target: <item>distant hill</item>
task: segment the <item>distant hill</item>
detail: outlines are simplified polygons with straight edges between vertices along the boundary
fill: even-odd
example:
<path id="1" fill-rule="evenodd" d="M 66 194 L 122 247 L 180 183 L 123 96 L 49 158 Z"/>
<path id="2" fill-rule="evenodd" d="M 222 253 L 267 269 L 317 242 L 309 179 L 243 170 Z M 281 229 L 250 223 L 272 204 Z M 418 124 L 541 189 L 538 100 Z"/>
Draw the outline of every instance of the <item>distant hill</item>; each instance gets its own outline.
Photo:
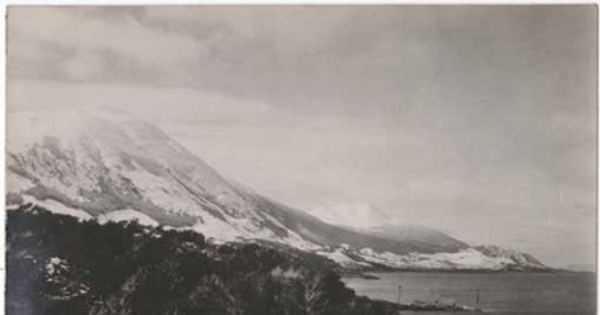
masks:
<path id="1" fill-rule="evenodd" d="M 596 270 L 597 266 L 594 264 L 574 264 L 567 266 L 566 270 L 585 272 L 596 272 Z"/>
<path id="2" fill-rule="evenodd" d="M 397 223 L 382 211 L 372 205 L 365 203 L 359 203 L 355 204 L 332 204 L 315 208 L 309 211 L 310 214 L 330 224 L 341 226 L 358 231 L 364 234 L 401 242 L 411 244 L 415 247 L 421 248 L 423 252 L 452 252 L 467 248 L 469 245 L 450 236 L 440 231 L 426 227 L 414 225 L 409 225 Z"/>
<path id="3" fill-rule="evenodd" d="M 468 244 L 452 237 L 444 233 L 434 229 L 420 226 L 410 225 L 383 225 L 366 230 L 366 233 L 383 238 L 396 240 L 400 241 L 420 243 L 429 246 L 437 251 L 450 251 L 450 252 L 468 248 Z"/>

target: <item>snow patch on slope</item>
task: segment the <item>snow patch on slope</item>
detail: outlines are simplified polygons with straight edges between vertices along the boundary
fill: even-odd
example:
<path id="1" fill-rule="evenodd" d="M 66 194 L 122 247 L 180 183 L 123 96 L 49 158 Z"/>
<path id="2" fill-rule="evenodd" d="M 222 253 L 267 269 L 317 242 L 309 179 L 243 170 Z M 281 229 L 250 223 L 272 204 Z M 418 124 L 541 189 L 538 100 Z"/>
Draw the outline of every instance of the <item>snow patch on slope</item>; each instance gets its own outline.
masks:
<path id="1" fill-rule="evenodd" d="M 332 252 L 321 251 L 317 251 L 316 254 L 328 258 L 333 261 L 344 267 L 350 267 L 356 265 L 357 263 L 355 260 L 349 257 L 339 249 L 337 249 Z"/>
<path id="2" fill-rule="evenodd" d="M 190 228 L 183 228 L 185 229 L 189 229 L 203 234 L 215 243 L 223 243 L 237 241 L 243 239 L 245 235 L 240 231 L 236 229 L 222 220 L 211 215 L 210 214 L 199 216 L 199 221 L 194 225 Z"/>
<path id="3" fill-rule="evenodd" d="M 98 223 L 103 224 L 110 222 L 136 222 L 141 225 L 156 227 L 159 226 L 159 223 L 145 214 L 133 209 L 125 209 L 123 210 L 119 210 L 100 215 L 98 218 Z"/>
<path id="4" fill-rule="evenodd" d="M 303 250 L 316 250 L 321 248 L 321 246 L 308 241 L 303 238 L 298 234 L 286 228 L 282 225 L 279 226 L 285 229 L 287 233 L 286 237 L 278 236 L 272 231 L 259 226 L 252 220 L 245 218 L 229 218 L 225 221 L 208 214 L 200 216 L 198 222 L 190 228 L 184 228 L 182 229 L 192 230 L 203 234 L 215 243 L 222 243 L 238 241 L 261 240 L 279 243 Z"/>
<path id="5" fill-rule="evenodd" d="M 76 218 L 80 221 L 92 220 L 93 216 L 83 210 L 72 207 L 67 206 L 55 200 L 50 199 L 40 200 L 28 195 L 22 195 L 23 203 L 35 205 L 46 209 L 51 212 L 58 214 L 72 216 Z"/>
<path id="6" fill-rule="evenodd" d="M 342 245 L 330 251 L 322 250 L 315 251 L 316 254 L 327 258 L 335 262 L 344 267 L 352 268 L 361 267 L 368 267 L 372 266 L 368 263 L 359 261 L 350 257 L 351 248 L 347 245 L 343 244 Z"/>

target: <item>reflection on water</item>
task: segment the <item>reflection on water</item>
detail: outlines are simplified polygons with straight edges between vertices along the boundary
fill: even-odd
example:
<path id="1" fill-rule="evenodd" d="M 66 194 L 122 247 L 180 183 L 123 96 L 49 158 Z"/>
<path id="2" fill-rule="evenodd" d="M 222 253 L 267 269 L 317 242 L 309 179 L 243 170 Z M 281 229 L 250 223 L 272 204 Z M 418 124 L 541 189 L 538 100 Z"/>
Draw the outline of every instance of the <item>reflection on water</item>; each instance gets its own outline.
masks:
<path id="1" fill-rule="evenodd" d="M 402 303 L 409 303 L 417 300 L 431 302 L 455 303 L 461 305 L 478 306 L 483 309 L 485 313 L 492 314 L 520 315 L 531 314 L 582 315 L 595 314 L 596 302 L 596 289 L 595 274 L 589 273 L 571 273 L 567 272 L 553 273 L 455 273 L 400 272 L 396 273 L 373 273 L 379 280 L 370 280 L 355 278 L 344 279 L 348 286 L 354 289 L 357 294 L 394 302 L 398 300 L 399 286 L 401 286 L 400 297 Z M 432 313 L 442 315 L 441 311 Z M 417 314 L 426 315 L 425 311 Z M 401 312 L 406 315 L 411 312 Z"/>

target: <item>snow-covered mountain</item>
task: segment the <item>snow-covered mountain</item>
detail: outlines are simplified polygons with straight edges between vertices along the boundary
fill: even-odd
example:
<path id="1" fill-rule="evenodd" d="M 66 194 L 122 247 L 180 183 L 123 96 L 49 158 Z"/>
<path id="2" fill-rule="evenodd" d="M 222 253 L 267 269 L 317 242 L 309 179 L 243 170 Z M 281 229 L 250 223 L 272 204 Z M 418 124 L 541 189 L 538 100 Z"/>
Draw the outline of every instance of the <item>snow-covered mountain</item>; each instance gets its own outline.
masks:
<path id="1" fill-rule="evenodd" d="M 258 240 L 273 242 L 316 253 L 335 259 L 340 247 L 344 243 L 346 253 L 354 253 L 351 259 L 361 266 L 391 265 L 397 258 L 419 254 L 437 254 L 440 250 L 437 244 L 392 237 L 388 234 L 367 233 L 326 223 L 312 216 L 265 198 L 222 177 L 218 172 L 154 126 L 127 116 L 113 113 L 106 115 L 92 115 L 75 111 L 52 113 L 39 111 L 8 113 L 7 161 L 7 200 L 9 207 L 24 203 L 37 204 L 52 211 L 76 216 L 83 220 L 96 219 L 101 222 L 127 220 L 135 220 L 143 224 L 168 226 L 174 228 L 198 231 L 217 242 Z M 499 254 L 470 249 L 487 257 Z M 453 258 L 444 257 L 438 259 L 449 261 Z M 489 268 L 484 263 L 480 268 Z"/>
<path id="2" fill-rule="evenodd" d="M 342 226 L 359 231 L 364 234 L 372 235 L 381 238 L 422 245 L 429 248 L 431 252 L 452 252 L 467 248 L 469 245 L 450 236 L 440 231 L 426 227 L 414 225 L 401 224 L 397 220 L 390 217 L 373 205 L 366 203 L 358 203 L 350 204 L 343 203 L 339 204 L 332 204 L 321 206 L 313 209 L 308 213 L 328 223 Z"/>
<path id="3" fill-rule="evenodd" d="M 119 217 L 112 213 L 138 212 L 161 224 L 197 230 L 220 241 L 257 238 L 290 244 L 300 248 L 312 248 L 317 245 L 304 238 L 258 207 L 253 194 L 240 190 L 222 177 L 212 168 L 153 126 L 127 117 L 121 117 L 116 121 L 74 112 L 50 118 L 48 113 L 22 113 L 11 115 L 9 129 L 16 125 L 21 132 L 13 137 L 9 133 L 7 162 L 8 172 L 7 185 L 9 202 L 28 196 L 43 202 L 50 200 L 65 207 L 84 211 L 95 217 Z M 25 142 L 22 134 L 30 135 Z"/>

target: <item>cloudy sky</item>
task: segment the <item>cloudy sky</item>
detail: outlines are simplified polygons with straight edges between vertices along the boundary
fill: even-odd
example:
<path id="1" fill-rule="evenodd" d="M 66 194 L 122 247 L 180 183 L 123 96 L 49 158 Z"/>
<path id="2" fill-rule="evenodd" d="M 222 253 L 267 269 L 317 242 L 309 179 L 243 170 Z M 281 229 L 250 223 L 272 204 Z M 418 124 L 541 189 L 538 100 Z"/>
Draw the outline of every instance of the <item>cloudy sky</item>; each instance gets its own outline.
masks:
<path id="1" fill-rule="evenodd" d="M 338 203 L 370 203 L 399 221 L 439 228 L 474 244 L 491 243 L 528 251 L 554 266 L 594 263 L 596 168 L 596 10 L 593 6 L 447 7 L 398 6 L 212 7 L 10 7 L 8 11 L 8 111 L 111 106 L 154 122 L 224 174 L 284 203 L 303 209 Z"/>

